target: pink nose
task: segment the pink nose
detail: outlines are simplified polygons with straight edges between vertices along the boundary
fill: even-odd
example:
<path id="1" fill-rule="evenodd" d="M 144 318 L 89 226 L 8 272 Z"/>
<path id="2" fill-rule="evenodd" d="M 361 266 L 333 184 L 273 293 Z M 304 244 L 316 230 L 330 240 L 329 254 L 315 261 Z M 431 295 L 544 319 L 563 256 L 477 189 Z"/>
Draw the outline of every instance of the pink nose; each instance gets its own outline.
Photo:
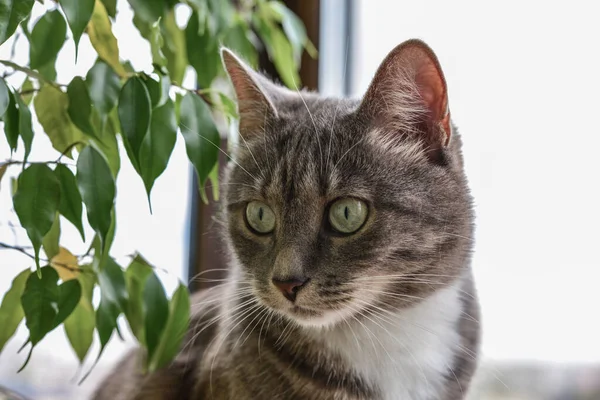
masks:
<path id="1" fill-rule="evenodd" d="M 295 302 L 297 293 L 301 288 L 305 286 L 309 279 L 301 278 L 303 279 L 294 278 L 285 280 L 281 280 L 274 278 L 272 280 L 274 284 L 282 293 L 286 298 L 292 302 Z"/>

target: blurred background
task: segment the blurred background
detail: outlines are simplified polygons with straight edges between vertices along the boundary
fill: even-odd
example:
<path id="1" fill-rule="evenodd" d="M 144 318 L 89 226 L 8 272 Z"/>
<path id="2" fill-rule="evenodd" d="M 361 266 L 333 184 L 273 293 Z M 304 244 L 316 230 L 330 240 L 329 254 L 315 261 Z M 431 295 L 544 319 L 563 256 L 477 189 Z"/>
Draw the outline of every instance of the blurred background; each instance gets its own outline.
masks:
<path id="1" fill-rule="evenodd" d="M 468 1 L 332 0 L 283 1 L 303 19 L 310 38 L 319 50 L 319 59 L 303 58 L 301 74 L 303 85 L 329 96 L 362 96 L 380 62 L 398 43 L 413 37 L 425 40 L 437 54 L 447 79 L 452 117 L 463 138 L 466 169 L 476 203 L 477 225 L 473 264 L 482 307 L 482 363 L 472 391 L 471 399 L 551 400 L 600 399 L 600 321 L 598 317 L 600 265 L 597 253 L 600 221 L 600 170 L 595 157 L 600 145 L 600 129 L 594 117 L 600 108 L 600 25 L 597 21 L 600 3 L 587 1 L 553 2 L 511 0 L 498 3 Z M 156 181 L 153 198 L 153 215 L 138 205 L 146 202 L 143 186 L 130 164 L 123 163 L 118 181 L 116 207 L 123 218 L 117 231 L 113 252 L 118 259 L 137 250 L 166 270 L 161 277 L 168 288 L 174 288 L 178 279 L 188 280 L 200 271 L 223 266 L 222 254 L 210 216 L 215 206 L 201 204 L 180 136 L 164 177 Z M 15 374 L 25 355 L 16 352 L 28 335 L 23 326 L 0 356 L 0 383 L 38 399 L 84 399 L 132 342 L 112 341 L 92 376 L 79 387 L 74 380 L 79 365 L 62 332 L 53 332 L 37 347 L 31 363 L 21 374 Z M 113 27 L 123 58 L 136 67 L 151 63 L 149 47 L 132 25 L 128 1 L 119 0 L 117 19 Z M 67 81 L 93 65 L 96 55 L 83 35 L 77 64 L 73 64 L 74 45 L 68 41 L 58 57 L 58 81 Z M 0 293 L 5 293 L 12 279 L 30 260 L 8 251 L 0 252 Z M 0 46 L 0 57 L 27 61 L 28 49 L 17 41 Z M 0 242 L 15 237 L 10 222 L 17 223 L 15 215 L 0 216 Z M 7 189 L 0 191 L 0 212 L 4 213 L 11 201 Z M 53 4 L 35 4 L 31 23 Z M 183 7 L 177 11 L 178 23 L 185 25 L 190 12 Z M 44 145 L 38 144 L 31 157 L 44 159 Z M 190 69 L 183 86 L 194 87 L 195 75 Z M 9 148 L 0 140 L 0 159 L 8 158 Z M 62 233 L 65 240 L 79 233 L 67 226 Z M 274 76 L 273 66 L 264 58 L 262 68 Z M 127 188 L 127 197 L 121 196 L 119 188 Z M 18 239 L 27 244 L 26 235 Z"/>

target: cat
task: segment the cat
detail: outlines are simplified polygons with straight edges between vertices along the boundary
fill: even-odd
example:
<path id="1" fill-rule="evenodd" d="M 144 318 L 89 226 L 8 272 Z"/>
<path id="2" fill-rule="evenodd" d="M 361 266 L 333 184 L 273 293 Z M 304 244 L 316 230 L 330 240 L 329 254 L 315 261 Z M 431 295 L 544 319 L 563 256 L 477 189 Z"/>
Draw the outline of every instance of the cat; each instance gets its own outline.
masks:
<path id="1" fill-rule="evenodd" d="M 323 98 L 314 93 L 288 90 L 254 71 L 230 50 L 222 49 L 222 58 L 238 100 L 240 139 L 234 158 L 225 171 L 223 208 L 224 238 L 231 261 L 226 283 L 194 295 L 191 324 L 180 353 L 171 365 L 145 377 L 140 371 L 141 352 L 129 354 L 97 390 L 96 400 L 166 399 L 305 399 L 458 400 L 466 397 L 479 355 L 479 307 L 470 264 L 474 226 L 472 200 L 464 173 L 460 139 L 450 117 L 446 82 L 436 55 L 423 41 L 412 39 L 393 49 L 381 64 L 362 100 Z"/>

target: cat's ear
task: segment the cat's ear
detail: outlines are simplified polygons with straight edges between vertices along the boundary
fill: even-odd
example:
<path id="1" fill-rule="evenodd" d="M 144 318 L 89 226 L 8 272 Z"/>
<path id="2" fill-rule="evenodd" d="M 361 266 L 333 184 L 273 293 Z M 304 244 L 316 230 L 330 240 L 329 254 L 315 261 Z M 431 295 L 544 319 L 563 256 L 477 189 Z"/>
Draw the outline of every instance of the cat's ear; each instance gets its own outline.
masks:
<path id="1" fill-rule="evenodd" d="M 414 39 L 402 43 L 390 52 L 379 68 L 360 106 L 360 110 L 387 134 L 418 135 L 430 151 L 434 152 L 448 145 L 452 134 L 446 82 L 438 60 L 431 48 L 421 41 Z"/>
<path id="2" fill-rule="evenodd" d="M 266 124 L 272 118 L 277 118 L 277 111 L 273 102 L 273 96 L 269 95 L 270 86 L 276 86 L 264 77 L 254 71 L 232 52 L 226 48 L 222 48 L 221 53 L 222 61 L 229 76 L 236 94 L 240 119 L 239 124 L 240 133 L 247 138 L 262 133 Z"/>

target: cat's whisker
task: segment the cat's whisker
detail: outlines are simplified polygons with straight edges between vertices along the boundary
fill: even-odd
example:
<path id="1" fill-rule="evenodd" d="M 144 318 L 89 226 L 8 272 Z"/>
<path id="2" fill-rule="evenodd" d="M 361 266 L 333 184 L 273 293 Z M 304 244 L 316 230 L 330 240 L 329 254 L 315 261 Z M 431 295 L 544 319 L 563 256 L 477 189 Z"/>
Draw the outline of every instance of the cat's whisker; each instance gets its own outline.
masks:
<path id="1" fill-rule="evenodd" d="M 317 142 L 319 148 L 320 158 L 320 165 L 321 173 L 323 173 L 323 154 L 321 145 L 320 141 L 319 132 L 317 127 L 313 116 L 310 110 L 299 89 L 295 81 L 295 79 L 293 83 L 297 93 L 305 107 L 309 115 L 313 125 L 315 129 L 315 139 Z M 293 75 L 292 78 L 293 80 Z"/>
<path id="2" fill-rule="evenodd" d="M 201 309 L 205 307 L 206 305 L 214 303 L 220 304 L 231 299 L 249 297 L 253 294 L 253 289 L 246 289 L 237 291 L 236 291 L 225 296 L 221 296 L 217 299 L 213 299 L 209 298 L 199 302 L 193 304 L 191 307 L 192 310 Z"/>
<path id="3" fill-rule="evenodd" d="M 389 281 L 395 284 L 403 283 L 410 284 L 422 284 L 431 286 L 433 289 L 433 285 L 442 286 L 448 285 L 446 283 L 424 279 L 413 278 L 405 277 L 401 279 L 396 279 L 390 278 L 383 280 L 384 283 Z M 475 295 L 469 292 L 459 288 L 455 288 L 456 291 L 472 299 L 476 299 Z M 365 283 L 369 283 L 374 285 L 377 284 L 381 285 L 382 281 L 375 281 L 371 282 L 361 282 L 360 284 L 365 286 Z"/>
<path id="4" fill-rule="evenodd" d="M 248 334 L 244 340 L 242 341 L 241 346 L 245 345 L 244 344 L 249 338 L 252 334 L 254 330 L 261 320 L 260 318 L 268 312 L 269 310 L 268 308 L 264 307 L 262 311 L 260 312 L 249 322 L 247 327 L 243 330 L 238 339 L 238 340 L 234 346 L 234 348 L 236 347 L 238 342 L 248 328 L 252 325 L 252 327 L 248 333 Z M 252 323 L 258 319 L 258 321 L 253 326 Z"/>
<path id="5" fill-rule="evenodd" d="M 291 325 L 293 322 L 290 318 L 287 324 L 283 330 L 281 331 L 279 336 L 274 345 L 276 347 L 281 348 L 277 345 L 281 342 L 280 341 L 287 330 Z"/>
<path id="6" fill-rule="evenodd" d="M 234 326 L 229 329 L 220 342 L 215 350 L 212 358 L 210 370 L 209 375 L 209 385 L 212 394 L 212 380 L 214 365 L 217 356 L 222 346 L 226 340 L 229 335 L 235 330 L 235 328 L 261 308 L 260 304 L 256 304 L 249 309 L 243 311 Z M 216 338 L 219 336 L 215 336 L 215 340 Z"/>
<path id="7" fill-rule="evenodd" d="M 407 346 L 403 343 L 398 338 L 391 334 L 388 329 L 384 327 L 377 322 L 370 320 L 382 329 L 393 340 L 405 349 L 418 367 L 424 379 L 427 386 L 431 385 L 430 384 L 425 373 L 420 364 L 414 355 Z M 368 308 L 373 306 L 359 299 L 355 299 L 364 303 L 362 304 L 368 306 L 367 308 L 363 308 L 365 312 L 371 315 L 375 318 L 383 321 L 393 326 L 395 322 L 389 318 L 380 316 L 378 317 L 375 310 Z M 381 310 L 383 310 L 382 308 L 376 307 Z"/>
<path id="8" fill-rule="evenodd" d="M 270 323 L 270 321 L 274 313 L 275 312 L 271 309 L 267 308 L 266 309 L 268 312 L 264 317 L 262 320 L 261 328 L 260 328 L 258 337 L 257 342 L 258 354 L 260 360 L 261 354 L 261 339 L 262 333 L 264 326 L 268 319 Z M 268 332 L 268 328 L 267 326 L 267 330 Z"/>
<path id="9" fill-rule="evenodd" d="M 360 290 L 370 293 L 372 293 L 379 294 L 393 297 L 403 299 L 412 299 L 421 300 L 424 298 L 423 297 L 411 295 L 390 292 L 378 290 L 368 289 L 364 288 Z"/>
<path id="10" fill-rule="evenodd" d="M 230 271 L 229 269 L 225 268 L 213 268 L 215 269 L 210 269 L 204 270 L 193 276 L 190 280 L 191 281 L 195 278 L 204 274 L 207 273 L 221 271 Z"/>
<path id="11" fill-rule="evenodd" d="M 364 141 L 367 137 L 366 135 L 361 139 L 359 140 L 350 147 L 340 158 L 333 167 L 334 171 L 339 164 L 349 152 L 353 149 L 358 145 Z"/>
<path id="12" fill-rule="evenodd" d="M 238 129 L 238 133 L 239 137 L 241 137 L 246 147 L 254 161 L 258 169 L 263 177 L 265 176 L 264 172 L 259 165 L 257 160 L 253 153 L 252 152 L 246 140 L 240 131 Z"/>
<path id="13" fill-rule="evenodd" d="M 224 314 L 220 314 L 206 321 L 198 323 L 194 329 L 194 335 L 187 344 L 191 343 L 192 347 L 195 341 L 200 334 L 211 326 L 215 323 L 226 317 L 223 321 L 224 323 L 230 319 L 235 317 L 235 312 L 240 309 L 256 301 L 252 298 L 244 302 L 238 305 L 229 311 L 231 315 Z M 218 299 L 219 301 L 216 305 L 218 308 L 223 302 L 229 300 L 226 298 L 224 299 Z M 195 330 L 200 326 L 203 328 L 197 331 Z"/>
<path id="14" fill-rule="evenodd" d="M 455 278 L 459 278 L 462 276 L 458 275 L 437 274 L 421 273 L 407 273 L 405 274 L 395 274 L 383 275 L 367 276 L 354 278 L 354 280 L 361 280 L 382 279 L 386 279 L 400 277 L 434 277 Z"/>
<path id="15" fill-rule="evenodd" d="M 265 110 L 263 114 L 263 122 L 262 127 L 263 133 L 262 131 L 264 153 L 267 160 L 267 164 L 269 168 L 269 170 L 272 174 L 274 172 L 269 158 L 269 154 L 267 150 L 267 135 L 266 131 L 267 121 L 267 110 L 265 107 Z"/>
<path id="16" fill-rule="evenodd" d="M 379 344 L 381 348 L 385 353 L 388 357 L 396 369 L 396 365 L 394 361 L 394 360 L 389 353 L 386 348 L 377 336 L 363 323 L 358 319 L 356 319 L 366 330 L 372 334 L 375 339 Z M 375 321 L 374 321 L 366 314 L 366 310 L 362 309 L 358 309 L 358 314 L 362 317 L 366 318 L 367 319 L 378 326 L 385 331 L 387 331 L 385 328 Z M 351 305 L 350 308 L 352 309 Z"/>
<path id="17" fill-rule="evenodd" d="M 360 344 L 358 338 L 354 332 L 354 331 L 352 328 L 352 327 L 348 321 L 348 319 L 343 317 L 339 310 L 334 309 L 333 311 L 336 312 L 342 321 L 345 322 L 354 338 L 358 349 L 359 347 L 360 349 Z"/>

